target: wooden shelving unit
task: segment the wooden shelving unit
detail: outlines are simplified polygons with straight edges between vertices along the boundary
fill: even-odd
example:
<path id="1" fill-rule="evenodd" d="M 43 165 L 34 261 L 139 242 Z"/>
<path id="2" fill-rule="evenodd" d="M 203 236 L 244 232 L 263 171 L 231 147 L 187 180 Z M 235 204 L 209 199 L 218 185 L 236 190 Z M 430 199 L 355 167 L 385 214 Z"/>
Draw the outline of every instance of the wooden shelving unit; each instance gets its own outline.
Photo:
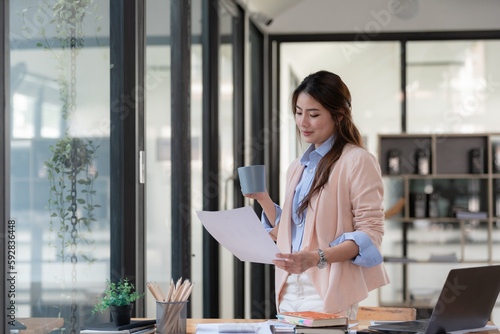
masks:
<path id="1" fill-rule="evenodd" d="M 413 294 L 409 276 L 409 268 L 416 270 L 415 266 L 441 266 L 440 270 L 447 272 L 454 267 L 500 263 L 500 255 L 494 255 L 494 246 L 500 247 L 500 155 L 500 133 L 482 134 L 419 134 L 379 135 L 378 155 L 385 184 L 385 196 L 395 201 L 404 199 L 404 207 L 398 215 L 386 218 L 386 231 L 389 225 L 394 235 L 401 239 L 396 241 L 385 238 L 384 243 L 393 243 L 392 253 L 383 252 L 387 259 L 386 266 L 400 266 L 402 271 L 395 276 L 400 276 L 402 282 L 395 282 L 399 289 L 389 301 L 380 296 L 380 305 L 395 306 L 432 307 L 431 302 L 423 302 Z M 445 255 L 438 261 L 433 261 L 429 254 L 437 249 L 444 252 L 449 248 L 450 262 Z M 458 211 L 473 213 L 478 217 L 464 218 L 456 217 Z M 394 234 L 394 229 L 399 229 L 399 233 Z M 391 272 L 397 272 L 392 267 Z"/>

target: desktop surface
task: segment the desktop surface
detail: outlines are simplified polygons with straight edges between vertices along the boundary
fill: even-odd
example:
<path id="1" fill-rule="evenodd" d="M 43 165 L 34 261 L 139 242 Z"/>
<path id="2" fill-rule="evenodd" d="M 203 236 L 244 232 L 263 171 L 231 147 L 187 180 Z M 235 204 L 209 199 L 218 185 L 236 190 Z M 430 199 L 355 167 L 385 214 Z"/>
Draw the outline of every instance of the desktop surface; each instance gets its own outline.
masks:
<path id="1" fill-rule="evenodd" d="M 195 319 L 187 318 L 187 334 L 195 334 L 196 332 L 197 325 L 203 323 L 236 323 L 241 322 L 241 323 L 264 322 L 268 319 L 212 319 L 208 318 L 200 319 Z M 368 330 L 368 326 L 370 325 L 370 320 L 354 320 L 349 323 L 358 324 L 350 329 L 357 330 Z M 478 333 L 485 334 L 499 334 L 500 332 L 497 328 L 492 330 L 486 330 Z M 488 325 L 495 325 L 491 322 L 488 322 Z"/>

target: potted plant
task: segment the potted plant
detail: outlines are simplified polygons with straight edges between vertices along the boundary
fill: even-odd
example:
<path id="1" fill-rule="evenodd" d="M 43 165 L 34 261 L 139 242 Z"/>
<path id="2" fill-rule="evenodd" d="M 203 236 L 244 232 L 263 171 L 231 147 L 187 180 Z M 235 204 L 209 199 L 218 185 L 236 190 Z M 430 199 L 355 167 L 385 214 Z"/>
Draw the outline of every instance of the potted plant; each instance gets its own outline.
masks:
<path id="1" fill-rule="evenodd" d="M 107 309 L 110 308 L 113 320 L 116 326 L 126 325 L 130 323 L 131 313 L 133 306 L 133 302 L 143 296 L 144 293 L 140 294 L 136 291 L 134 285 L 126 278 L 116 283 L 106 280 L 106 287 L 104 296 L 98 298 L 98 302 L 95 306 L 92 312 L 93 314 L 98 311 L 102 313 Z"/>

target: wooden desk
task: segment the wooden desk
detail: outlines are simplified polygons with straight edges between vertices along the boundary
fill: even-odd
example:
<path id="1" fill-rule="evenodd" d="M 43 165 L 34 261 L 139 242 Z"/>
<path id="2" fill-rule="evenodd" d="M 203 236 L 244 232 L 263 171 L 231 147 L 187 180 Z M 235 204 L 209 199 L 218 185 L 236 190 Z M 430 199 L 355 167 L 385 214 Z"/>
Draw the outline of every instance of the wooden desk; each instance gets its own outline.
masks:
<path id="1" fill-rule="evenodd" d="M 245 323 L 250 323 L 263 322 L 268 321 L 263 319 L 187 319 L 187 334 L 196 334 L 196 328 L 197 324 L 204 323 L 236 323 L 240 322 Z M 351 329 L 366 329 L 370 325 L 370 321 L 366 320 L 360 320 L 355 322 L 359 324 Z"/>
<path id="2" fill-rule="evenodd" d="M 245 323 L 258 322 L 263 322 L 268 321 L 263 319 L 187 319 L 187 334 L 196 334 L 196 328 L 197 324 L 202 323 L 234 323 L 241 322 Z M 370 320 L 356 320 L 351 322 L 359 324 L 350 329 L 360 330 L 368 328 L 370 324 Z M 493 330 L 483 331 L 477 333 L 486 334 L 499 334 L 500 332 L 497 328 Z M 489 321 L 488 325 L 493 325 L 493 323 Z"/>
<path id="3" fill-rule="evenodd" d="M 25 330 L 20 330 L 19 333 L 22 334 L 44 334 L 49 333 L 54 330 L 60 328 L 64 325 L 64 318 L 51 318 L 35 317 L 33 318 L 18 318 L 17 320 L 22 323 L 27 327 Z"/>

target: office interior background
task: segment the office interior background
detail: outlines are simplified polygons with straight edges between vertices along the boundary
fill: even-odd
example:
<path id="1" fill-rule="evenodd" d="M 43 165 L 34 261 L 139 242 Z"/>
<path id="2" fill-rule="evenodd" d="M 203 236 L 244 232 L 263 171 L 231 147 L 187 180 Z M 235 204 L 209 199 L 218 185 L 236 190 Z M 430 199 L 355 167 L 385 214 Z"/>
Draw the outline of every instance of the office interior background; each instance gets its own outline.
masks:
<path id="1" fill-rule="evenodd" d="M 160 0 L 82 1 L 78 6 L 53 8 L 54 1 L 6 1 L 2 3 L 1 101 L 2 106 L 1 209 L 3 221 L 2 273 L 15 278 L 15 297 L 8 296 L 13 287 L 3 279 L 2 308 L 14 301 L 16 317 L 64 317 L 66 329 L 76 320 L 78 326 L 109 319 L 109 314 L 92 315 L 91 311 L 107 280 L 128 277 L 145 296 L 135 304 L 135 316 L 155 317 L 155 302 L 144 286 L 150 280 L 167 289 L 171 279 L 188 278 L 195 284 L 188 311 L 192 318 L 271 318 L 275 313 L 272 266 L 240 262 L 206 233 L 197 217 L 196 210 L 224 210 L 253 204 L 258 216 L 261 209 L 241 196 L 235 168 L 250 164 L 266 164 L 267 187 L 274 200 L 281 205 L 286 168 L 306 147 L 297 140 L 289 100 L 291 91 L 307 74 L 324 68 L 340 75 L 351 90 L 354 120 L 364 136 L 366 148 L 379 157 L 379 136 L 408 134 L 438 136 L 484 135 L 494 143 L 499 142 L 500 106 L 500 2 L 492 0 L 378 0 L 374 1 L 284 0 Z M 391 284 L 373 292 L 363 305 L 414 306 L 422 310 L 431 308 L 450 268 L 500 263 L 499 191 L 485 204 L 478 204 L 470 193 L 500 187 L 498 173 L 485 181 L 465 180 L 464 200 L 469 209 L 486 208 L 493 216 L 484 221 L 472 220 L 462 223 L 448 219 L 387 219 L 383 251 L 385 257 L 400 257 L 404 242 L 409 244 L 407 256 L 418 262 L 386 262 Z M 72 176 L 61 173 L 53 157 L 67 154 L 72 144 L 84 153 Z M 391 208 L 404 193 L 404 179 L 386 178 L 385 208 Z M 15 236 L 15 268 L 8 268 L 8 236 Z M 426 261 L 433 256 L 453 255 L 444 261 Z M 491 318 L 500 324 L 500 312 L 498 304 Z"/>

